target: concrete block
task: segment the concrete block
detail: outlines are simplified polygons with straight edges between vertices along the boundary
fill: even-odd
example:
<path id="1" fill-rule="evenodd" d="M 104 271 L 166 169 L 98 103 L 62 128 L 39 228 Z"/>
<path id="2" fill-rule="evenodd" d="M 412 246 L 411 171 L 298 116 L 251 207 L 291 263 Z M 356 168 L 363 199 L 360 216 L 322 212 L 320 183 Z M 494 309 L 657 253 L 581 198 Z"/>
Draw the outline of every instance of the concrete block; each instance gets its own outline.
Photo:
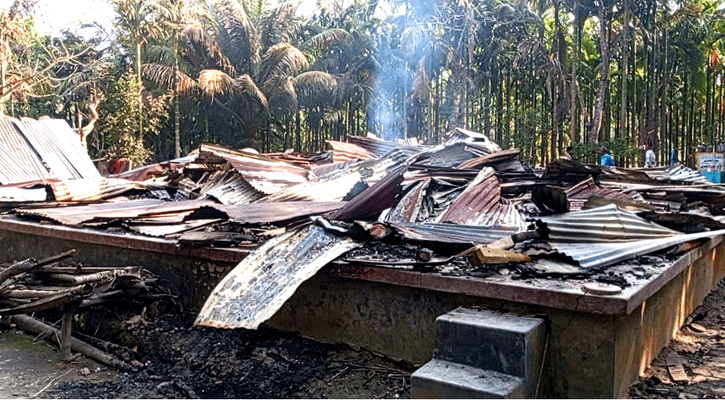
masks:
<path id="1" fill-rule="evenodd" d="M 545 321 L 538 318 L 526 317 L 486 310 L 476 310 L 461 307 L 438 317 L 436 321 L 436 347 L 434 358 L 460 364 L 522 378 L 525 383 L 525 396 L 533 397 L 542 359 L 546 335 Z"/>
<path id="2" fill-rule="evenodd" d="M 411 375 L 411 398 L 417 399 L 432 398 L 444 399 L 449 398 L 524 398 L 524 392 L 523 380 L 517 377 L 441 360 L 433 359 Z"/>

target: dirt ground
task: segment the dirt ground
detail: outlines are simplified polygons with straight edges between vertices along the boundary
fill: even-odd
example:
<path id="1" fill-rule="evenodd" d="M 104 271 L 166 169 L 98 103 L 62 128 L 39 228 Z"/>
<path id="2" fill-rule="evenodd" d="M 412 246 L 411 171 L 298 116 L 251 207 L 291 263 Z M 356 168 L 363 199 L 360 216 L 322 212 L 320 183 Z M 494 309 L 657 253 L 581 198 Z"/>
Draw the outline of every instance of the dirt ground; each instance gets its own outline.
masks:
<path id="1" fill-rule="evenodd" d="M 0 331 L 0 398 L 28 397 L 51 398 L 409 398 L 411 366 L 343 345 L 322 344 L 293 334 L 264 329 L 255 331 L 202 328 L 193 327 L 193 316 L 174 312 L 151 318 L 148 312 L 136 314 L 125 312 L 120 308 L 76 315 L 76 322 L 79 331 L 94 333 L 96 337 L 129 347 L 129 351 L 119 356 L 135 367 L 129 372 L 116 371 L 81 357 L 71 363 L 63 363 L 55 346 L 13 329 Z M 46 321 L 53 321 L 53 315 L 46 317 Z"/>
<path id="2" fill-rule="evenodd" d="M 660 353 L 647 369 L 644 376 L 640 378 L 630 387 L 629 398 L 667 398 L 684 399 L 707 398 L 725 398 L 725 281 L 721 281 L 703 303 L 688 319 L 687 323 Z M 683 370 L 686 375 L 677 375 L 677 365 L 681 365 Z"/>
<path id="3" fill-rule="evenodd" d="M 0 398 L 345 398 L 409 398 L 412 366 L 343 345 L 324 344 L 292 334 L 265 329 L 254 331 L 193 328 L 193 315 L 174 312 L 153 316 L 151 312 L 134 311 L 120 306 L 116 309 L 91 311 L 76 316 L 77 330 L 129 347 L 129 352 L 118 355 L 135 368 L 131 371 L 119 372 L 80 356 L 70 363 L 61 362 L 57 346 L 12 328 L 0 330 Z M 685 326 L 630 388 L 629 398 L 724 398 L 725 392 L 725 282 L 721 282 L 688 320 Z M 670 370 L 677 371 L 677 364 L 681 364 L 684 375 L 675 380 Z M 46 315 L 46 321 L 54 321 L 54 315 Z"/>

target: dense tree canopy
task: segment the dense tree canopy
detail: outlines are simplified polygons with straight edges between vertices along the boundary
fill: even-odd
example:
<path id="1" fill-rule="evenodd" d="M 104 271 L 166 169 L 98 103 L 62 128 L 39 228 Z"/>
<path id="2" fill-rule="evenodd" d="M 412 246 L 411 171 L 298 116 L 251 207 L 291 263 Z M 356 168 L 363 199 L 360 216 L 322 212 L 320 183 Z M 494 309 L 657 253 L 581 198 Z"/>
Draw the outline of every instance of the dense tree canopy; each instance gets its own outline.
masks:
<path id="1" fill-rule="evenodd" d="M 519 147 L 525 160 L 539 165 L 559 156 L 567 145 L 573 145 L 584 159 L 594 162 L 598 146 L 606 144 L 620 164 L 641 163 L 640 144 L 653 145 L 662 163 L 675 148 L 681 160 L 692 164 L 697 147 L 725 144 L 725 69 L 722 55 L 725 48 L 725 7 L 717 1 L 584 0 L 520 1 L 494 0 L 381 0 L 319 1 L 315 10 L 300 9 L 301 1 L 199 0 L 107 0 L 117 15 L 108 39 L 87 41 L 70 32 L 54 38 L 36 33 L 33 10 L 25 0 L 0 13 L 0 113 L 16 116 L 50 115 L 65 118 L 89 134 L 88 146 L 94 157 L 127 156 L 146 161 L 180 156 L 206 141 L 267 151 L 294 150 L 309 154 L 325 149 L 325 140 L 370 132 L 387 139 L 414 139 L 426 143 L 437 143 L 445 132 L 456 126 L 484 132 L 504 147 Z"/>

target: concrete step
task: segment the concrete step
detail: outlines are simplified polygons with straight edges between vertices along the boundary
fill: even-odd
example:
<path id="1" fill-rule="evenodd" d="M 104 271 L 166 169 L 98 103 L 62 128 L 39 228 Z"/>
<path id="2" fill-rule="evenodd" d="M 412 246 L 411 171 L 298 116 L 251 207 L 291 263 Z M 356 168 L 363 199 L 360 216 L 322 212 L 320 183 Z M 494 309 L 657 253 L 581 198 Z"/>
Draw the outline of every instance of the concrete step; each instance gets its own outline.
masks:
<path id="1" fill-rule="evenodd" d="M 417 399 L 448 398 L 523 398 L 525 393 L 523 379 L 493 371 L 485 370 L 469 366 L 441 360 L 433 359 L 411 375 L 411 398 Z"/>
<path id="2" fill-rule="evenodd" d="M 538 318 L 526 317 L 486 310 L 464 308 L 462 307 L 436 318 L 436 344 L 435 359 L 451 362 L 522 378 L 524 382 L 526 398 L 534 396 L 546 337 L 546 328 L 544 320 Z"/>

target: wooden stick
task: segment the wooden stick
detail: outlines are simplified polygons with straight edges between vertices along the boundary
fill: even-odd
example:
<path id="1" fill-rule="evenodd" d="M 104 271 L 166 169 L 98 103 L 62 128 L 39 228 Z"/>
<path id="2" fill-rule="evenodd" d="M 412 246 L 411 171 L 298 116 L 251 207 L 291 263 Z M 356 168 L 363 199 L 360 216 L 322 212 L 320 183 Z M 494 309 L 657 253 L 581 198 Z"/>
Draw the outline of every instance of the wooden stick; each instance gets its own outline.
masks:
<path id="1" fill-rule="evenodd" d="M 3 297 L 19 299 L 22 298 L 42 298 L 65 293 L 80 294 L 82 295 L 90 293 L 94 288 L 90 285 L 79 285 L 71 288 L 60 288 L 57 290 L 45 290 L 23 289 L 12 289 L 2 293 Z"/>
<path id="2" fill-rule="evenodd" d="M 71 337 L 71 349 L 105 364 L 124 370 L 131 370 L 130 366 L 122 361 L 90 345 L 75 338 Z M 60 336 L 61 334 L 59 330 L 41 321 L 26 315 L 14 315 L 11 322 L 14 323 L 20 328 L 34 333 L 38 335 L 42 335 L 51 336 L 56 335 Z"/>
<path id="3" fill-rule="evenodd" d="M 75 254 L 76 250 L 74 249 L 63 253 L 42 259 L 38 261 L 32 259 L 28 259 L 12 265 L 0 271 L 0 284 L 11 277 L 28 271 L 55 263 L 71 257 Z"/>
<path id="4" fill-rule="evenodd" d="M 107 279 L 112 279 L 116 275 L 116 271 L 106 271 L 92 274 L 82 275 L 74 275 L 59 273 L 51 273 L 47 275 L 48 278 L 59 281 L 67 282 L 78 285 L 83 284 L 96 282 L 101 281 Z"/>
<path id="5" fill-rule="evenodd" d="M 11 315 L 35 312 L 59 307 L 72 301 L 76 296 L 72 293 L 63 293 L 58 295 L 43 298 L 7 309 L 0 309 L 0 315 Z"/>
<path id="6" fill-rule="evenodd" d="M 63 361 L 69 362 L 71 359 L 71 344 L 72 322 L 72 315 L 70 307 L 65 306 L 62 318 L 61 335 L 61 357 Z"/>

